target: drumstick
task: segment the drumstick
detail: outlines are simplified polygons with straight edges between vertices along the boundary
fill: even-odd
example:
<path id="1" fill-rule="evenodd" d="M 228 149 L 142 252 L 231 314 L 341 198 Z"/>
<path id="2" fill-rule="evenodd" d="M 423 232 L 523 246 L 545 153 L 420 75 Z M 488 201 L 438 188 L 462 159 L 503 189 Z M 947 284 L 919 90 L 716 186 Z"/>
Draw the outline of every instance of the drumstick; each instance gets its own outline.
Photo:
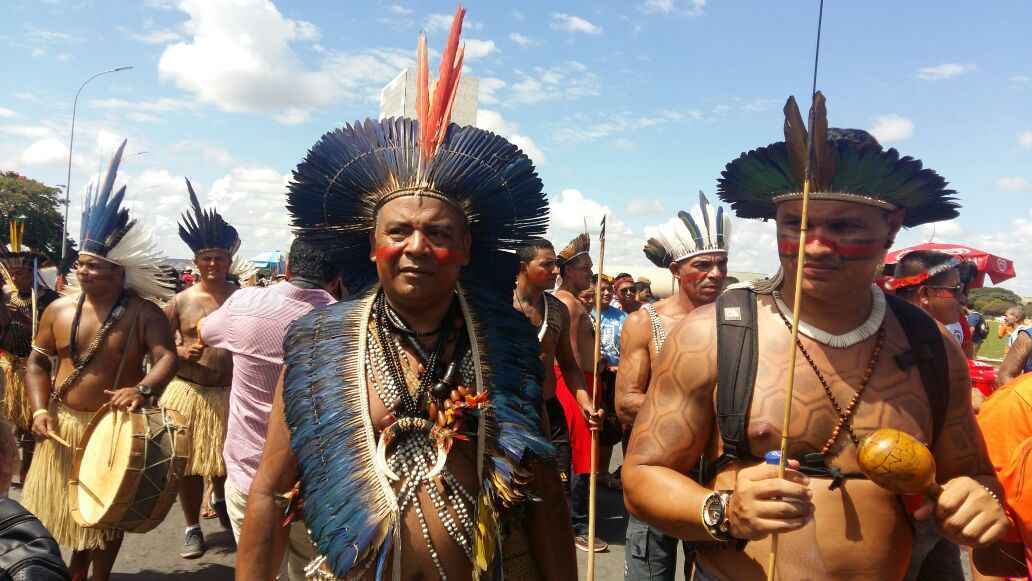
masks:
<path id="1" fill-rule="evenodd" d="M 69 449 L 73 447 L 65 440 L 60 437 L 60 436 L 53 432 L 49 432 L 46 436 L 63 446 Z"/>

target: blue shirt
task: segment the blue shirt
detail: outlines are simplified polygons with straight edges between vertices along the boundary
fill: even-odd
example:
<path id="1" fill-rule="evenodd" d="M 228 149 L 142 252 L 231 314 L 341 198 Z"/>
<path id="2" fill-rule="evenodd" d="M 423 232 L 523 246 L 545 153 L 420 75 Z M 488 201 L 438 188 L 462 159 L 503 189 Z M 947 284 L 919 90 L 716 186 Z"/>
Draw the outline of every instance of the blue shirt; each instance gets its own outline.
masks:
<path id="1" fill-rule="evenodd" d="M 601 321 L 601 353 L 609 366 L 618 366 L 620 358 L 620 337 L 623 323 L 628 315 L 621 310 L 608 305 L 603 307 Z"/>

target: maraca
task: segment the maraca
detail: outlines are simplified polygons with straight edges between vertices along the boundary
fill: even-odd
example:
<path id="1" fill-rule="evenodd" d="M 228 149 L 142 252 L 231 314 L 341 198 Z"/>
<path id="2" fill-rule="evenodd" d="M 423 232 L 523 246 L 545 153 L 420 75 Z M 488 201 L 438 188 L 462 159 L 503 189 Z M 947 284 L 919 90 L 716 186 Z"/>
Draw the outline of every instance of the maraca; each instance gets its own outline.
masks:
<path id="1" fill-rule="evenodd" d="M 860 469 L 871 481 L 897 494 L 925 494 L 935 500 L 943 490 L 935 481 L 935 460 L 928 448 L 922 443 L 907 433 L 894 429 L 884 428 L 873 432 L 862 439 L 858 449 L 857 458 Z"/>

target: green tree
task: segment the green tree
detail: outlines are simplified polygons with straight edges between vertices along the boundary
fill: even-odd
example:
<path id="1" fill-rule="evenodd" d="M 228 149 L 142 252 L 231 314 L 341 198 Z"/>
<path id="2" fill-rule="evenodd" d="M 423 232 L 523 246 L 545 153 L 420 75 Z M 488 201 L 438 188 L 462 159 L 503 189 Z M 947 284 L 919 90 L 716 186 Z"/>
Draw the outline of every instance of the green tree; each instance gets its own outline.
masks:
<path id="1" fill-rule="evenodd" d="M 984 302 L 980 308 L 975 308 L 985 316 L 996 316 L 1003 315 L 1010 307 L 1014 306 L 1014 303 L 999 299 L 994 298 Z"/>
<path id="2" fill-rule="evenodd" d="M 0 243 L 7 244 L 9 239 L 8 221 L 13 218 L 22 218 L 25 222 L 24 243 L 40 253 L 55 264 L 59 261 L 61 253 L 61 236 L 63 217 L 61 210 L 63 203 L 60 197 L 61 189 L 47 185 L 14 172 L 0 172 Z M 74 241 L 67 239 L 70 248 L 74 248 Z"/>
<path id="3" fill-rule="evenodd" d="M 994 308 L 999 308 L 998 302 L 1008 303 L 1006 306 L 1021 305 L 1022 301 L 1021 297 L 1009 290 L 997 287 L 987 288 L 972 289 L 969 293 L 969 300 L 972 307 L 976 310 L 989 315 L 988 306 L 992 303 Z"/>

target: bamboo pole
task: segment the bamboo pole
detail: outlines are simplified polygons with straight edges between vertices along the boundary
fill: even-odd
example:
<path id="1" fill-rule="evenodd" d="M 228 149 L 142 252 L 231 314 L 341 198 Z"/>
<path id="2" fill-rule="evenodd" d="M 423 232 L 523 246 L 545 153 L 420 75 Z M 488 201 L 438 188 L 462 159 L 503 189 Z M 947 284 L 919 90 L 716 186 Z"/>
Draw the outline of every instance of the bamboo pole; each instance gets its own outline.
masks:
<path id="1" fill-rule="evenodd" d="M 604 269 L 606 218 L 603 216 L 599 240 L 599 255 L 597 271 L 597 280 L 595 292 L 595 307 L 596 317 L 592 383 L 592 413 L 598 411 L 599 375 L 598 371 L 601 354 L 601 299 L 600 284 Z M 591 432 L 591 451 L 589 485 L 588 546 L 587 565 L 587 581 L 595 581 L 595 554 L 596 502 L 598 459 L 598 430 L 594 428 Z"/>

